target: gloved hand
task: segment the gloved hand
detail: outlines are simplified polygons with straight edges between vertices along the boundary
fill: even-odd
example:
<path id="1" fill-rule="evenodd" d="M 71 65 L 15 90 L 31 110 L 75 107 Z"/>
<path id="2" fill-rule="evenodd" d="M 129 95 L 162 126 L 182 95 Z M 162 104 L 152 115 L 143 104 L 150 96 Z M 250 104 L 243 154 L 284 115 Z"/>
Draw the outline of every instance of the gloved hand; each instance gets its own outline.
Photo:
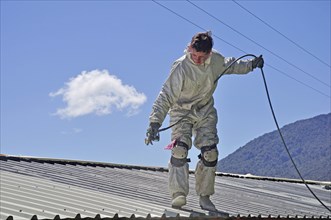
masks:
<path id="1" fill-rule="evenodd" d="M 151 124 L 150 122 L 149 128 L 147 130 L 146 134 L 147 138 L 145 138 L 145 143 L 146 145 L 150 144 L 153 145 L 152 141 L 159 141 L 159 133 L 158 131 L 161 125 L 160 124 L 156 122 L 152 122 Z"/>
<path id="2" fill-rule="evenodd" d="M 264 58 L 263 60 L 262 55 L 260 55 L 260 56 L 253 59 L 252 62 L 252 68 L 254 69 L 258 67 L 259 68 L 263 68 L 264 64 Z"/>

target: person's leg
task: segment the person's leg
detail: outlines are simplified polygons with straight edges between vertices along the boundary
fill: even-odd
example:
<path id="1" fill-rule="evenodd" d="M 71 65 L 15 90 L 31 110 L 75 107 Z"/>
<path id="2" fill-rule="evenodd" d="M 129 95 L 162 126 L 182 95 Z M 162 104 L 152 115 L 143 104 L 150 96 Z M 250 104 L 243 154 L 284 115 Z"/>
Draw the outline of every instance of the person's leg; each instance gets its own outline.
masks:
<path id="1" fill-rule="evenodd" d="M 178 208 L 186 204 L 186 197 L 189 192 L 189 166 L 187 161 L 188 151 L 190 149 L 192 141 L 191 142 L 192 130 L 192 124 L 186 122 L 182 122 L 172 128 L 172 140 L 176 140 L 176 144 L 172 149 L 171 156 L 169 164 L 169 190 L 172 197 L 172 206 Z"/>
<path id="2" fill-rule="evenodd" d="M 189 192 L 189 166 L 187 162 L 188 146 L 183 142 L 178 141 L 174 148 L 172 150 L 172 155 L 169 164 L 169 190 L 172 197 L 172 207 L 180 207 L 186 204 L 186 197 Z"/>
<path id="3" fill-rule="evenodd" d="M 218 156 L 218 152 L 217 148 L 215 143 L 215 145 L 207 146 L 202 147 L 201 150 L 200 160 L 198 161 L 195 172 L 196 182 L 196 191 L 199 196 L 209 196 L 215 193 L 214 189 L 215 177 L 215 176 L 217 161 Z"/>
<path id="4" fill-rule="evenodd" d="M 218 154 L 217 145 L 219 140 L 218 138 L 216 125 L 217 123 L 217 117 L 216 110 L 215 110 L 208 114 L 208 117 L 204 119 L 196 125 L 194 145 L 201 150 L 200 160 L 197 164 L 195 172 L 196 184 L 196 191 L 200 198 L 200 204 L 201 208 L 206 209 L 212 211 L 216 211 L 215 205 L 211 202 L 209 197 L 214 194 L 215 177 L 216 167 L 218 159 Z"/>

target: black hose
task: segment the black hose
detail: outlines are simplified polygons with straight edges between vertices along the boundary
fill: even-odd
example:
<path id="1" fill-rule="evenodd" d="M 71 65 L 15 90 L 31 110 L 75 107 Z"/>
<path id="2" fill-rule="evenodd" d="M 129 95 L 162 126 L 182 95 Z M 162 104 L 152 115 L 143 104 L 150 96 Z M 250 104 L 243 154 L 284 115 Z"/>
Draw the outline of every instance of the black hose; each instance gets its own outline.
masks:
<path id="1" fill-rule="evenodd" d="M 273 117 L 275 123 L 279 134 L 281 138 L 283 144 L 290 159 L 302 181 L 311 193 L 327 210 L 331 212 L 331 209 L 326 206 L 316 195 L 311 189 L 308 185 L 305 180 L 302 176 L 293 159 L 290 153 L 285 141 L 278 124 L 271 101 L 264 73 L 263 68 L 260 68 L 263 79 L 264 84 L 268 100 L 268 101 Z M 220 77 L 224 75 L 227 70 L 235 63 L 239 60 L 245 57 L 250 56 L 256 58 L 256 56 L 252 54 L 247 54 L 238 58 L 231 63 L 218 77 L 214 82 L 215 84 L 219 79 Z"/>
<path id="2" fill-rule="evenodd" d="M 269 93 L 264 73 L 263 68 L 261 68 L 261 71 L 264 83 L 267 96 L 269 104 L 273 117 L 275 123 L 280 136 L 287 153 L 288 154 L 290 159 L 302 181 L 314 197 L 330 212 L 331 212 L 331 209 L 326 206 L 316 195 L 310 188 L 302 176 L 295 163 L 292 157 L 286 144 L 283 136 L 280 129 L 274 112 L 273 107 L 271 102 Z"/>
<path id="3" fill-rule="evenodd" d="M 180 119 L 178 121 L 167 127 L 159 129 L 158 132 L 161 132 L 169 129 L 177 124 L 187 117 L 190 112 L 189 112 Z"/>

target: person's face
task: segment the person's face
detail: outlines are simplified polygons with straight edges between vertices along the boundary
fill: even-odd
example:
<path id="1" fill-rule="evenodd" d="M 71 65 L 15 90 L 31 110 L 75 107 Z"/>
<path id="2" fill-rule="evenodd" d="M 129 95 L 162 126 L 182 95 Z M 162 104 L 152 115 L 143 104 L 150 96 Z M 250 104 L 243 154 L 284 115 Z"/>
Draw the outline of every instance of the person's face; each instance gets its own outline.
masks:
<path id="1" fill-rule="evenodd" d="M 204 63 L 209 57 L 210 55 L 210 53 L 201 52 L 197 52 L 195 49 L 190 46 L 188 50 L 190 54 L 191 58 L 195 64 L 199 65 Z"/>

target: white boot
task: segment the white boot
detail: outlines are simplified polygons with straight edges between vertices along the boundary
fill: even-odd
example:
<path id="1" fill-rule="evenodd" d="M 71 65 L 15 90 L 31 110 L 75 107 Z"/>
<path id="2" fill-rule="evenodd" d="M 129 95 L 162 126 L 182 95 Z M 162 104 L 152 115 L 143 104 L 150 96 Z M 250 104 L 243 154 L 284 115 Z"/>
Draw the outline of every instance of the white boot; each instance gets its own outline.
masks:
<path id="1" fill-rule="evenodd" d="M 180 208 L 185 205 L 186 205 L 186 195 L 185 197 L 184 193 L 175 193 L 172 200 L 172 207 L 175 208 Z"/>
<path id="2" fill-rule="evenodd" d="M 201 208 L 205 210 L 212 211 L 217 211 L 216 207 L 215 206 L 211 201 L 209 197 L 211 196 L 200 196 L 199 203 Z"/>

